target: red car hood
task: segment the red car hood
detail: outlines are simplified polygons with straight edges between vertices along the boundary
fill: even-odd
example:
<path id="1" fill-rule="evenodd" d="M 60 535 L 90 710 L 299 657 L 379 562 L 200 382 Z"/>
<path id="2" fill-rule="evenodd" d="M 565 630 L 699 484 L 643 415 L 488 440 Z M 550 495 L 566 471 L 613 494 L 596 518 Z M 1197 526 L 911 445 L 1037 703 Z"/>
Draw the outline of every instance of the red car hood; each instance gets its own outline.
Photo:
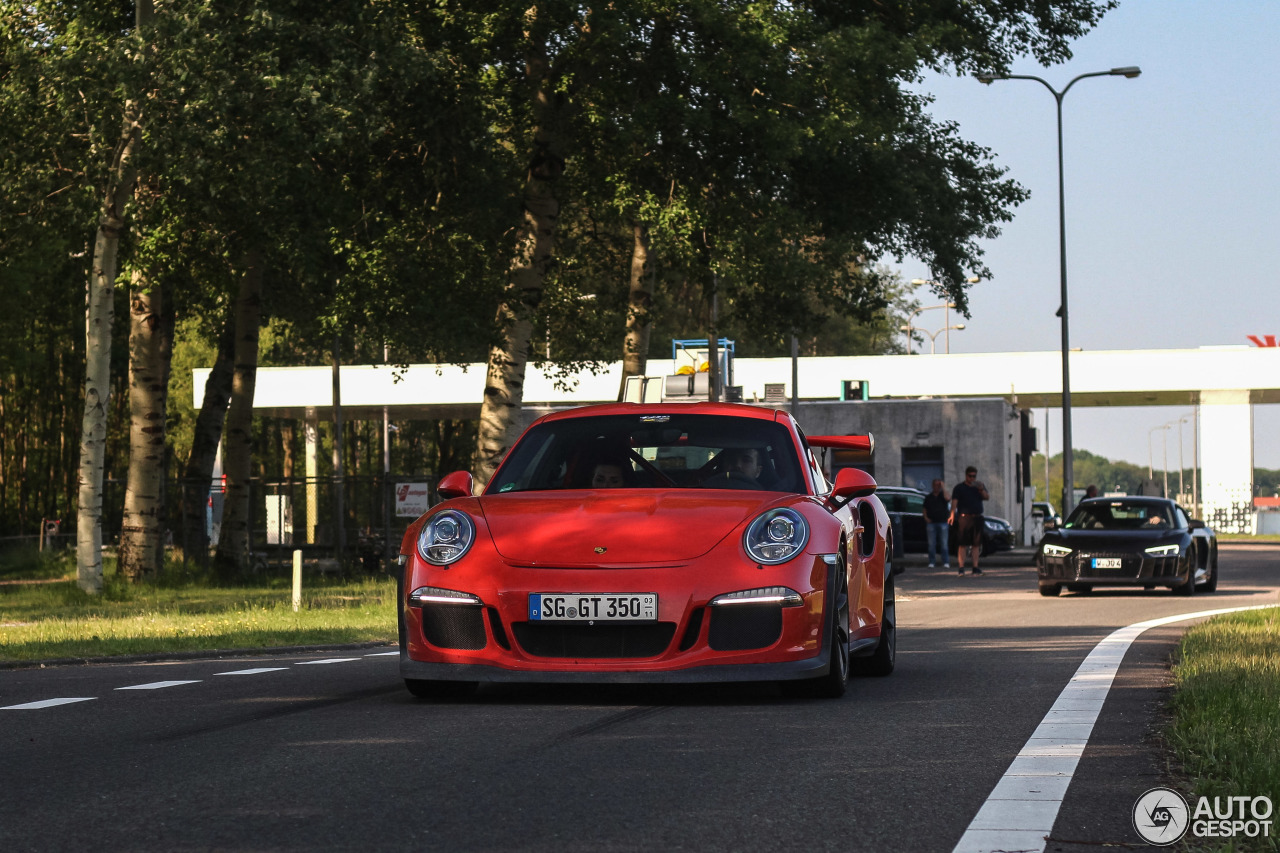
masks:
<path id="1" fill-rule="evenodd" d="M 681 563 L 706 553 L 739 525 L 778 500 L 778 493 L 718 491 L 643 490 L 536 492 L 492 495 L 478 498 L 495 547 L 505 560 L 525 565 L 586 566 Z"/>

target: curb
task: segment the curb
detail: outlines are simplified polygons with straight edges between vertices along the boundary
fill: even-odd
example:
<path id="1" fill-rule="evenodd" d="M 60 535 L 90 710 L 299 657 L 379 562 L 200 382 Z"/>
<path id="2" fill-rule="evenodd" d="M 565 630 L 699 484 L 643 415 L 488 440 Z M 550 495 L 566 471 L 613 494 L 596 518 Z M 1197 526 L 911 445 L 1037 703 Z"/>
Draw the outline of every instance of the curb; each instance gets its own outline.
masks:
<path id="1" fill-rule="evenodd" d="M 361 643 L 309 645 L 251 648 L 194 650 L 169 652 L 158 652 L 129 655 L 94 657 L 78 657 L 23 661 L 0 661 L 0 670 L 125 663 L 154 662 L 158 661 L 255 656 L 320 651 L 354 650 L 395 646 L 395 643 L 371 641 Z"/>

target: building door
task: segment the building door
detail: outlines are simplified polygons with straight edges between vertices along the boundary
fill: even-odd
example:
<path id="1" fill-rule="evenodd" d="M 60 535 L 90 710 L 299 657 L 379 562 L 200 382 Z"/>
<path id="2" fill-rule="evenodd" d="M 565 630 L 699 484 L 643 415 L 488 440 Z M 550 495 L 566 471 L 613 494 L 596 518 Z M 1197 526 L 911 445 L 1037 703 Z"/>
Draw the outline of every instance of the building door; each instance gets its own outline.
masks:
<path id="1" fill-rule="evenodd" d="M 927 493 L 931 491 L 933 479 L 943 479 L 943 447 L 912 447 L 902 449 L 902 473 L 904 486 L 915 488 Z"/>

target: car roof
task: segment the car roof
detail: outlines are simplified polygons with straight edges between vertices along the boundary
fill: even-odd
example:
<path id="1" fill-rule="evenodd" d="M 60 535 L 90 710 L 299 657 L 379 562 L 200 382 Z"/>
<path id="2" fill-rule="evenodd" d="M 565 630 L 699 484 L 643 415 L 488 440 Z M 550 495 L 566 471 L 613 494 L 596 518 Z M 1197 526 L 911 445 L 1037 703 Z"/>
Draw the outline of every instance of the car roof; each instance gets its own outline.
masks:
<path id="1" fill-rule="evenodd" d="M 1124 496 L 1098 497 L 1083 499 L 1077 506 L 1096 504 L 1107 504 L 1119 501 L 1131 503 L 1157 504 L 1171 507 L 1177 504 L 1174 500 L 1155 496 L 1122 495 Z"/>
<path id="2" fill-rule="evenodd" d="M 692 403 L 637 403 L 626 402 L 593 405 L 555 411 L 541 417 L 534 423 L 579 418 L 619 415 L 677 414 L 717 415 L 775 421 L 781 420 L 787 413 L 781 410 L 745 404 L 700 402 Z"/>
<path id="3" fill-rule="evenodd" d="M 922 496 L 927 493 L 913 487 L 899 486 L 877 485 L 877 492 L 891 492 L 920 495 Z"/>

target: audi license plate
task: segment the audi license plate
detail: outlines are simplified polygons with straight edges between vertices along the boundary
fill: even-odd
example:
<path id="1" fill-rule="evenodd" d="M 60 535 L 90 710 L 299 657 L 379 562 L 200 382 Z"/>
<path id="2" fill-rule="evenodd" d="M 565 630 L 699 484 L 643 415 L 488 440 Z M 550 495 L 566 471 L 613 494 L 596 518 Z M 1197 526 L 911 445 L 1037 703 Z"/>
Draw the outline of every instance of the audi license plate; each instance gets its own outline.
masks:
<path id="1" fill-rule="evenodd" d="M 1099 569 L 1118 569 L 1122 567 L 1122 560 L 1119 558 L 1093 558 L 1091 567 Z"/>
<path id="2" fill-rule="evenodd" d="M 657 621 L 657 595 L 650 593 L 641 594 L 629 593 L 610 594 L 606 593 L 574 594 L 570 593 L 534 593 L 529 595 L 529 621 L 585 622 L 604 621 L 651 622 Z"/>

